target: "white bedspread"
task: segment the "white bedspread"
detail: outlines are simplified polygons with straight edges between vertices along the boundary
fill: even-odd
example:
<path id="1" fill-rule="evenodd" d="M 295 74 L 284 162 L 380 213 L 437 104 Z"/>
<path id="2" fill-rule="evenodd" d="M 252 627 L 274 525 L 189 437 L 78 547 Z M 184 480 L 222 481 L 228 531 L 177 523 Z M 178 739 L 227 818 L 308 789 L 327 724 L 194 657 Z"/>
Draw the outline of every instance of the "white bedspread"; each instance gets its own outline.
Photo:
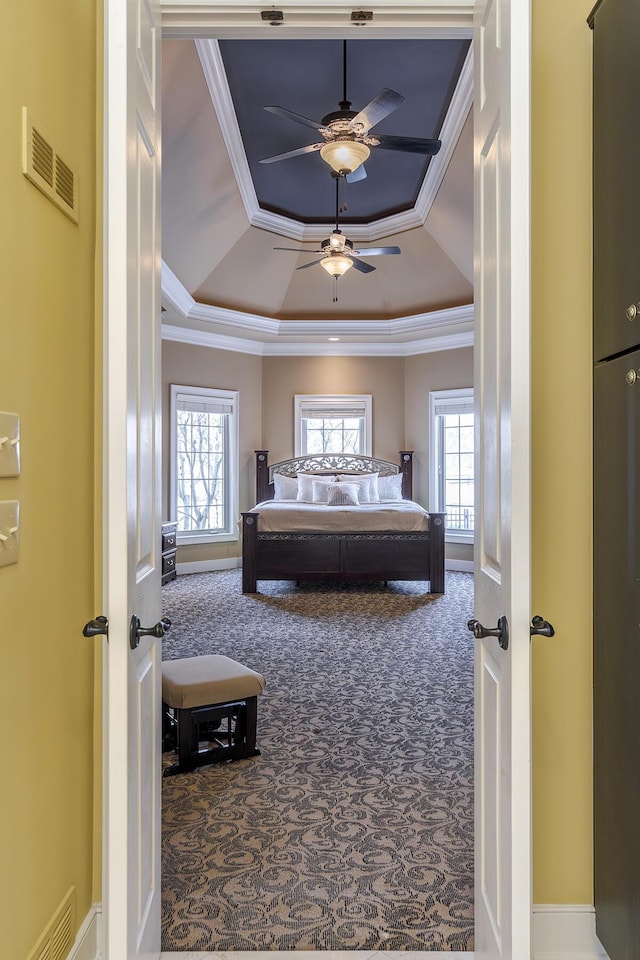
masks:
<path id="1" fill-rule="evenodd" d="M 383 531 L 414 532 L 427 531 L 429 527 L 429 514 L 416 502 L 405 500 L 384 501 L 377 503 L 363 503 L 356 507 L 331 506 L 303 501 L 269 500 L 256 505 L 251 512 L 259 512 L 258 532 L 369 532 Z"/>

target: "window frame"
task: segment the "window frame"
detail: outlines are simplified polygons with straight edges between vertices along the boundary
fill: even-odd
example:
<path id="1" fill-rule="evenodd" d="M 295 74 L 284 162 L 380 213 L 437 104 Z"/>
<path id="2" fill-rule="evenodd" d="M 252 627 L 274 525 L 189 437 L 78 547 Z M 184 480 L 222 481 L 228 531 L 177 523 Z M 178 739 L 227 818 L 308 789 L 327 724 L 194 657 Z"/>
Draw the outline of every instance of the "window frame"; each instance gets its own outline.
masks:
<path id="1" fill-rule="evenodd" d="M 302 412 L 304 406 L 312 403 L 319 407 L 325 406 L 329 409 L 342 406 L 346 409 L 361 406 L 363 412 L 364 424 L 362 440 L 362 450 L 360 455 L 370 457 L 372 456 L 372 395 L 354 394 L 328 395 L 307 394 L 294 396 L 294 457 L 310 455 L 303 447 Z"/>
<path id="2" fill-rule="evenodd" d="M 457 401 L 464 400 L 471 401 L 472 413 L 476 415 L 475 409 L 473 405 L 474 397 L 474 387 L 459 388 L 433 391 L 429 392 L 429 445 L 430 477 L 430 494 L 429 498 L 433 512 L 444 512 L 442 475 L 444 468 L 442 461 L 442 445 L 441 430 L 437 420 L 436 407 L 440 401 L 449 401 L 453 404 Z M 474 544 L 475 530 L 466 531 L 445 526 L 445 542 Z M 475 439 L 476 435 L 474 430 L 474 490 L 477 483 L 477 478 L 475 474 Z"/>
<path id="3" fill-rule="evenodd" d="M 177 530 L 177 543 L 181 545 L 192 544 L 231 542 L 239 540 L 238 520 L 239 488 L 239 392 L 225 389 L 174 384 L 170 384 L 170 450 L 169 473 L 169 511 L 177 521 L 177 404 L 178 398 L 203 397 L 224 402 L 232 407 L 227 426 L 225 461 L 225 483 L 226 519 L 225 530 L 218 532 Z"/>

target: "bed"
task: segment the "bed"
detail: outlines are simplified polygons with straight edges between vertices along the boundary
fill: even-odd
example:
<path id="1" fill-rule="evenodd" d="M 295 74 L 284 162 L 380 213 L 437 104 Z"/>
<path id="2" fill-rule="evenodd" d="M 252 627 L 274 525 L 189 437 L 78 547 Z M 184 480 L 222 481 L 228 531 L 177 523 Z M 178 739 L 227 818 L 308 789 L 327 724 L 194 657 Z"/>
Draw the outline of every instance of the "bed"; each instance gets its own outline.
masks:
<path id="1" fill-rule="evenodd" d="M 444 564 L 444 513 L 428 513 L 412 500 L 412 451 L 400 451 L 400 465 L 372 457 L 343 455 L 314 455 L 295 458 L 269 465 L 267 450 L 256 451 L 256 506 L 250 511 L 242 513 L 243 593 L 256 593 L 258 580 L 388 581 L 393 580 L 429 581 L 430 593 L 443 594 L 445 589 Z M 333 476 L 341 479 L 331 487 L 332 491 L 341 483 L 362 490 L 363 477 L 376 474 L 380 491 L 400 491 L 393 499 L 375 503 L 327 507 L 315 503 L 281 499 L 283 486 L 310 482 L 314 487 Z M 273 498 L 278 487 L 278 498 Z"/>

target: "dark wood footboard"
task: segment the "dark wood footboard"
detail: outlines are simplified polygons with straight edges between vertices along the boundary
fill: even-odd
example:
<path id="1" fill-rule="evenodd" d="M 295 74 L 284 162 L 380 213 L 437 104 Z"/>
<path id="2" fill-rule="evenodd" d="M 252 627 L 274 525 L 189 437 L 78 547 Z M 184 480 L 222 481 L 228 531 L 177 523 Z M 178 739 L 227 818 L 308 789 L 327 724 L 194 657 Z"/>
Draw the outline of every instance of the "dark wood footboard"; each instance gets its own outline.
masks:
<path id="1" fill-rule="evenodd" d="M 444 593 L 444 514 L 431 514 L 429 532 L 400 533 L 392 531 L 371 533 L 352 532 L 336 533 L 261 533 L 258 528 L 259 516 L 257 512 L 243 513 L 243 593 L 256 593 L 259 579 L 352 581 L 361 580 L 376 581 L 397 580 L 430 581 L 430 593 Z"/>

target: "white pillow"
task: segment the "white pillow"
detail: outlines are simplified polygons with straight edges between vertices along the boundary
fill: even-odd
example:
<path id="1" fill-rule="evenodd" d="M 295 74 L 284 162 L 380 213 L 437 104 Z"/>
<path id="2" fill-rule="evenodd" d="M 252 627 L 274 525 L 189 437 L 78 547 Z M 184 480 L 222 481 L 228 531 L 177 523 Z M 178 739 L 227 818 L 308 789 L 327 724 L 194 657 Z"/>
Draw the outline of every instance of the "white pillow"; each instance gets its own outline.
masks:
<path id="1" fill-rule="evenodd" d="M 336 478 L 335 475 L 324 475 L 304 474 L 300 473 L 297 477 L 297 495 L 296 499 L 302 501 L 313 502 L 313 482 L 328 483 L 335 482 Z"/>
<path id="2" fill-rule="evenodd" d="M 378 473 L 374 473 L 345 475 L 337 475 L 340 482 L 356 483 L 358 486 L 359 500 L 361 503 L 368 502 L 376 502 L 380 499 L 378 493 L 377 485 Z"/>
<path id="3" fill-rule="evenodd" d="M 403 500 L 402 489 L 402 474 L 392 475 L 378 478 L 377 486 L 380 500 Z"/>
<path id="4" fill-rule="evenodd" d="M 359 506 L 358 491 L 358 485 L 350 483 L 340 482 L 328 485 L 328 495 L 327 504 L 330 506 Z"/>
<path id="5" fill-rule="evenodd" d="M 318 503 L 327 504 L 330 491 L 332 487 L 337 485 L 335 482 L 329 483 L 314 478 L 312 485 L 312 498 L 314 503 Z"/>
<path id="6" fill-rule="evenodd" d="M 274 486 L 274 499 L 279 500 L 296 500 L 298 491 L 298 485 L 297 478 L 275 473 L 273 478 Z"/>

